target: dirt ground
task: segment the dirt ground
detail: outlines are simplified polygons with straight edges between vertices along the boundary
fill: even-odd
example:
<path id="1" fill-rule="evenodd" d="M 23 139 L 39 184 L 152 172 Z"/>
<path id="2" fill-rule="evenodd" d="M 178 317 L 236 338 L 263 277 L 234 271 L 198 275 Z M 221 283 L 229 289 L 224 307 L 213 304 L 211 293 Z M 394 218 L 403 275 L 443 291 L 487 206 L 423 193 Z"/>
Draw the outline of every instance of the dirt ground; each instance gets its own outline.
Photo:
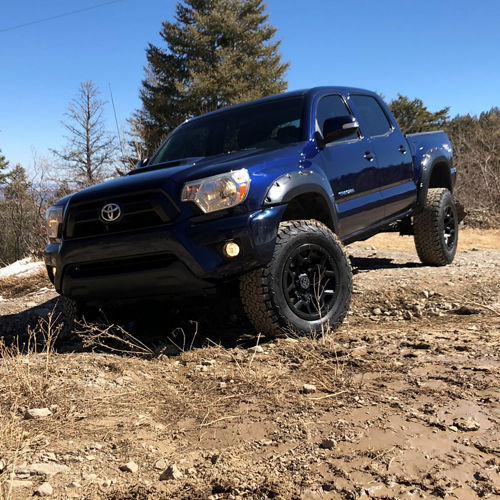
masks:
<path id="1" fill-rule="evenodd" d="M 385 234 L 348 247 L 354 274 L 353 304 L 343 327 L 318 339 L 288 337 L 269 341 L 254 332 L 234 300 L 214 298 L 160 310 L 148 321 L 129 321 L 105 332 L 83 327 L 83 341 L 56 342 L 54 349 L 45 349 L 42 342 L 58 330 L 46 320 L 56 305 L 56 295 L 44 278 L 32 278 L 24 288 L 15 283 L 0 283 L 0 336 L 4 336 L 0 361 L 0 498 L 23 498 L 50 493 L 53 498 L 156 499 L 215 499 L 500 498 L 500 230 L 466 230 L 461 233 L 460 250 L 453 265 L 436 269 L 420 265 L 411 238 Z M 29 415 L 28 409 L 49 409 L 46 416 Z M 18 347 L 8 347 L 18 334 Z M 126 338 L 129 346 L 111 336 Z"/>

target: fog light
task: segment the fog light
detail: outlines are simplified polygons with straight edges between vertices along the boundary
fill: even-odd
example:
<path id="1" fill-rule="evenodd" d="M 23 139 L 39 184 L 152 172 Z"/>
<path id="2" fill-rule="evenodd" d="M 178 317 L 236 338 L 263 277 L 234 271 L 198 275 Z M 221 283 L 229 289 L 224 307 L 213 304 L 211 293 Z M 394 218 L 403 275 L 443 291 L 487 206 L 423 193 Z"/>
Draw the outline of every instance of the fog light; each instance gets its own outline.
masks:
<path id="1" fill-rule="evenodd" d="M 56 273 L 56 267 L 54 266 L 52 268 L 52 272 L 55 279 Z"/>
<path id="2" fill-rule="evenodd" d="M 240 252 L 240 248 L 238 244 L 232 241 L 231 241 L 229 242 L 228 242 L 224 245 L 223 250 L 225 256 L 231 258 L 238 256 Z"/>

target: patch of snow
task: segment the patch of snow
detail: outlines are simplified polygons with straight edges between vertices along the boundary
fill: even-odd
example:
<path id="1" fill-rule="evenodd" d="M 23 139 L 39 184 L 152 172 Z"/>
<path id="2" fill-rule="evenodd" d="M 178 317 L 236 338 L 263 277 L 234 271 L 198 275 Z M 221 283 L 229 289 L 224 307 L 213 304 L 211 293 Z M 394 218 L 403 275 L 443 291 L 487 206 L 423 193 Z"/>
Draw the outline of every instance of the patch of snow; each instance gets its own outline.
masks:
<path id="1" fill-rule="evenodd" d="M 27 257 L 0 269 L 0 279 L 10 277 L 23 278 L 31 276 L 39 273 L 44 271 L 45 267 L 44 263 L 40 261 L 33 261 L 32 257 Z"/>
<path id="2" fill-rule="evenodd" d="M 53 290 L 54 289 L 52 289 L 48 287 L 43 287 L 35 291 L 28 294 L 28 296 L 35 296 L 40 295 Z"/>

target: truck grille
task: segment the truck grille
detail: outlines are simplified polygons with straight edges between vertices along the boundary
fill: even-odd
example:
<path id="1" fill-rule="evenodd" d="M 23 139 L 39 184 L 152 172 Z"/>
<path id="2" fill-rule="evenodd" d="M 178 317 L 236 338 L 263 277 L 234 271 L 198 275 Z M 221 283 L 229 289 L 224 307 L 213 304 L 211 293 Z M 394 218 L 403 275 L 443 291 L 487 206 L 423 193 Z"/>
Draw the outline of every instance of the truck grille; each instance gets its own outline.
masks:
<path id="1" fill-rule="evenodd" d="M 69 266 L 66 272 L 74 279 L 109 276 L 134 271 L 143 271 L 167 267 L 177 260 L 175 256 L 170 254 L 162 254 L 160 255 L 155 255 L 132 257 L 87 263 L 77 264 Z"/>
<path id="2" fill-rule="evenodd" d="M 152 227 L 170 222 L 178 214 L 178 209 L 165 193 L 158 191 L 132 195 L 112 197 L 106 200 L 95 201 L 72 205 L 70 202 L 69 211 L 65 226 L 64 238 L 69 239 L 103 235 L 113 233 L 125 232 Z M 118 204 L 121 211 L 121 217 L 115 222 L 104 222 L 100 216 L 102 207 L 110 202 Z"/>

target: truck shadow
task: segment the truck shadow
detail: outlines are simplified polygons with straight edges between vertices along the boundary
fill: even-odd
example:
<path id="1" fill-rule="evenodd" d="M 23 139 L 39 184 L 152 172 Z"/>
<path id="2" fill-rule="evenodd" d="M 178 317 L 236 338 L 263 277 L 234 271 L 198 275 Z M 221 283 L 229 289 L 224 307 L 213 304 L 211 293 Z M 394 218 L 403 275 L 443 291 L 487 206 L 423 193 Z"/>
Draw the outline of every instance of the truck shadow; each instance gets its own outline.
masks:
<path id="1" fill-rule="evenodd" d="M 28 338 L 30 330 L 36 329 L 41 321 L 48 318 L 50 314 L 57 315 L 61 312 L 58 306 L 58 298 L 54 298 L 43 303 L 33 306 L 27 307 L 21 311 L 14 313 L 0 315 L 0 337 L 6 344 L 10 343 L 14 339 L 18 339 L 23 341 Z"/>
<path id="2" fill-rule="evenodd" d="M 111 352 L 120 344 L 116 337 L 125 336 L 136 340 L 150 350 L 153 355 L 160 353 L 174 355 L 186 350 L 211 345 L 221 345 L 225 347 L 250 347 L 261 341 L 246 317 L 237 297 L 222 299 L 215 296 L 178 300 L 173 303 L 136 304 L 122 309 L 104 310 L 91 320 L 84 318 L 76 325 L 74 334 L 66 335 L 60 333 L 54 349 L 59 352 L 68 352 L 96 350 L 106 350 L 107 343 Z M 62 308 L 59 300 L 55 298 L 36 306 L 27 308 L 19 312 L 0 316 L 0 339 L 6 345 L 17 345 L 21 351 L 27 350 L 29 341 L 32 347 L 35 339 L 39 350 L 44 349 L 44 340 L 47 336 L 47 320 L 52 316 L 53 330 L 63 326 Z M 91 337 L 109 329 L 109 335 L 103 333 L 100 344 L 92 344 Z"/>
<path id="3" fill-rule="evenodd" d="M 229 348 L 238 346 L 243 348 L 255 345 L 257 341 L 257 334 L 245 314 L 237 296 L 229 298 L 222 298 L 215 296 L 179 300 L 172 304 L 164 303 L 159 303 L 140 308 L 135 315 L 122 325 L 125 330 L 139 340 L 145 343 L 157 352 L 163 351 L 168 354 L 205 346 L 218 345 Z"/>
<path id="4" fill-rule="evenodd" d="M 220 345 L 227 348 L 236 347 L 248 348 L 270 340 L 259 336 L 247 318 L 240 303 L 237 289 L 233 289 L 231 294 L 222 297 L 218 295 L 180 299 L 173 302 L 144 303 L 110 312 L 106 311 L 95 321 L 90 321 L 78 327 L 79 333 L 68 338 L 60 338 L 56 344 L 56 351 L 63 352 L 98 350 L 106 350 L 106 341 L 110 343 L 110 348 L 116 344 L 116 339 L 110 338 L 104 341 L 104 345 L 94 346 L 85 342 L 85 338 L 99 330 L 104 330 L 115 324 L 110 330 L 118 335 L 125 333 L 136 339 L 156 354 L 175 355 L 184 350 L 210 345 Z M 39 349 L 43 348 L 44 324 L 51 314 L 56 324 L 63 319 L 61 303 L 56 297 L 43 303 L 16 313 L 0 316 L 0 337 L 6 345 L 16 343 L 22 348 L 27 345 L 30 333 L 35 334 L 39 343 Z M 422 267 L 421 263 L 414 262 L 399 263 L 389 258 L 371 257 L 354 257 L 350 256 L 353 274 L 383 269 L 412 268 Z"/>
<path id="5" fill-rule="evenodd" d="M 386 269 L 394 269 L 415 268 L 424 267 L 420 262 L 404 262 L 406 263 L 396 262 L 392 258 L 372 257 L 357 257 L 351 256 L 350 259 L 353 274 L 375 270 Z"/>

